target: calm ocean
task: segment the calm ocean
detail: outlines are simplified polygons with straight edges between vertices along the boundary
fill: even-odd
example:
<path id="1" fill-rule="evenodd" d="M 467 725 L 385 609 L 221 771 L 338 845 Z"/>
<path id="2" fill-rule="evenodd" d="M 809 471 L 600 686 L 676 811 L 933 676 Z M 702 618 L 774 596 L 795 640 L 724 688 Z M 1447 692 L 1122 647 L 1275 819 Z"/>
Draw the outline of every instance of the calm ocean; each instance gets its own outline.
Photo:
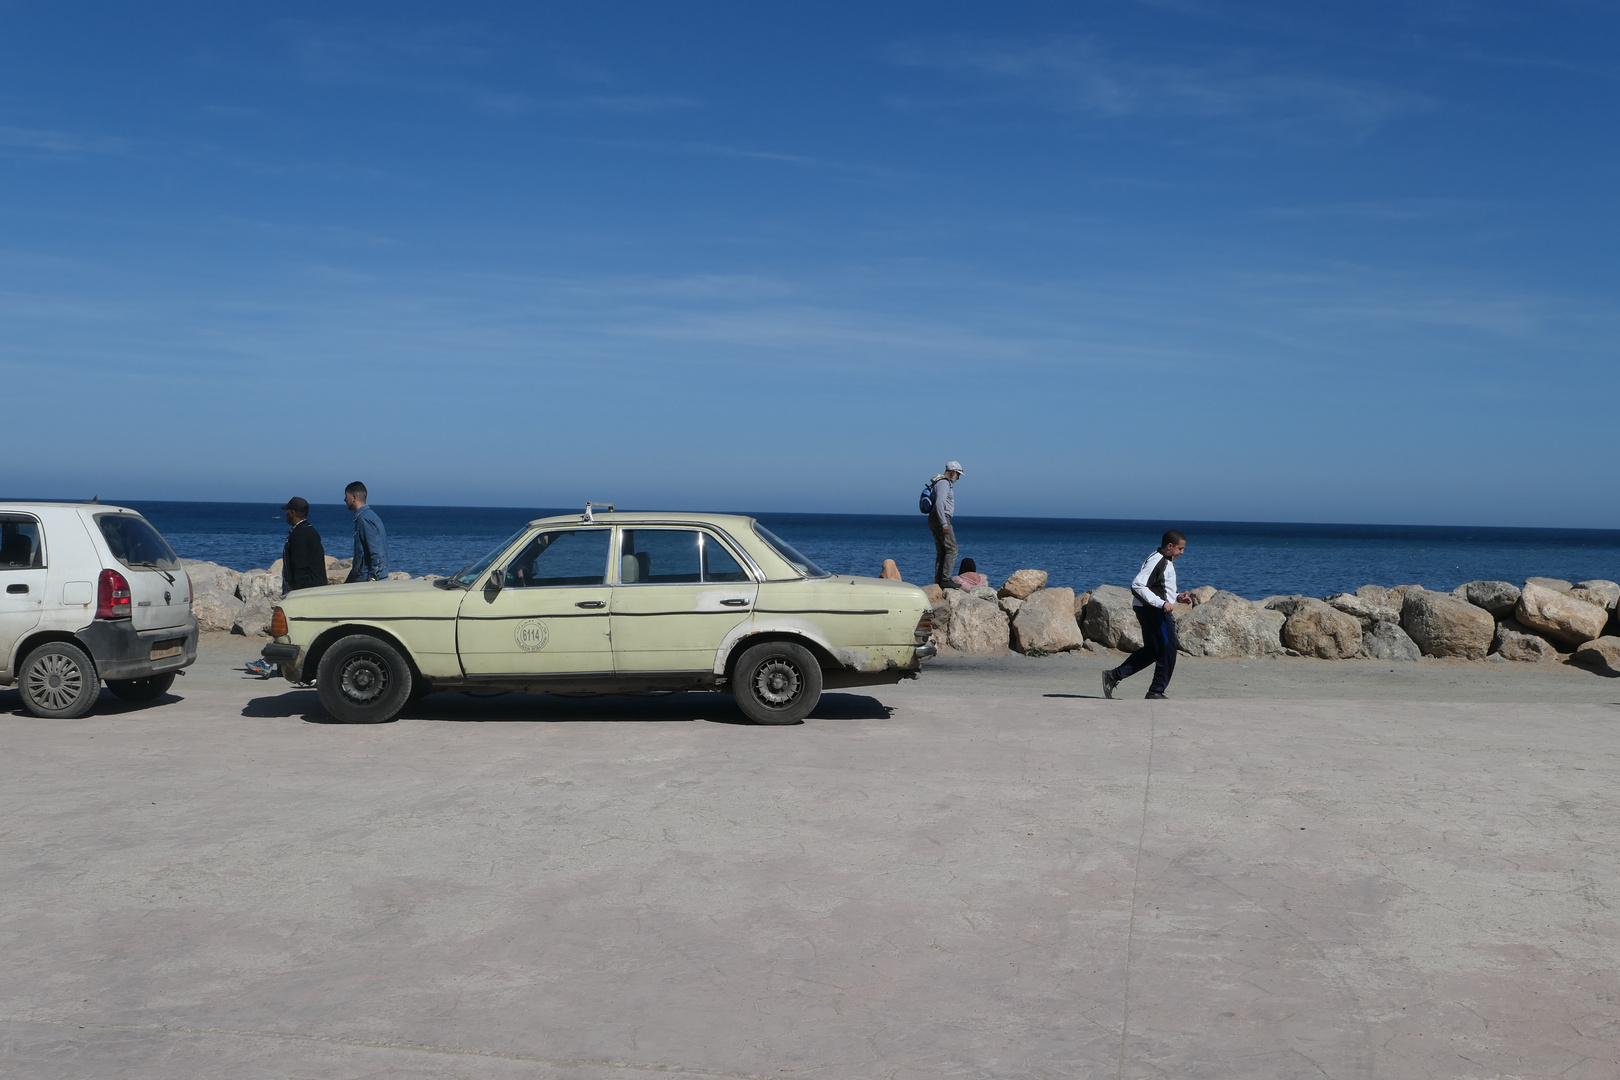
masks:
<path id="1" fill-rule="evenodd" d="M 1066 519 L 964 517 L 957 520 L 960 548 L 997 584 L 1017 568 L 1047 569 L 1052 584 L 1087 589 L 1101 583 L 1126 584 L 1169 524 L 1189 535 L 1188 552 L 1177 565 L 1183 588 L 1211 584 L 1250 598 L 1293 592 L 1322 596 L 1371 583 L 1390 585 L 1416 583 L 1443 591 L 1473 579 L 1522 581 L 1528 576 L 1620 580 L 1620 530 L 1534 529 Z M 930 581 L 934 548 L 922 515 L 764 514 L 753 515 L 829 571 L 876 576 L 884 558 L 895 558 L 908 582 Z M 447 574 L 475 560 L 531 519 L 576 509 L 376 506 L 389 535 L 389 567 L 414 574 Z M 263 503 L 122 502 L 148 516 L 183 557 L 211 560 L 237 569 L 265 567 L 280 556 L 286 529 L 280 510 Z M 331 555 L 346 559 L 352 552 L 352 517 L 341 504 L 313 506 L 311 518 Z"/>

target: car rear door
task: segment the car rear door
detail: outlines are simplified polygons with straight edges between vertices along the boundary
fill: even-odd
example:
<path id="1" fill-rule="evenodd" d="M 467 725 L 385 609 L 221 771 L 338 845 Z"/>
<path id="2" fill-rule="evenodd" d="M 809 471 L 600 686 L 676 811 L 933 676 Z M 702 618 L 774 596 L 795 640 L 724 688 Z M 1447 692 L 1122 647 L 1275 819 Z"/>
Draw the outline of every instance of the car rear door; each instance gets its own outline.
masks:
<path id="1" fill-rule="evenodd" d="M 111 511 L 94 515 L 97 529 L 130 586 L 133 627 L 139 632 L 186 627 L 190 611 L 190 581 L 172 549 L 154 527 L 137 513 Z"/>
<path id="2" fill-rule="evenodd" d="M 719 646 L 736 627 L 751 618 L 758 587 L 736 557 L 714 533 L 700 529 L 669 527 L 621 528 L 616 561 L 619 576 L 613 590 L 611 626 L 616 669 L 620 674 L 712 671 Z"/>
<path id="3" fill-rule="evenodd" d="M 0 512 L 0 670 L 8 669 L 18 642 L 40 622 L 47 583 L 44 532 L 39 519 L 31 514 Z"/>
<path id="4" fill-rule="evenodd" d="M 537 534 L 500 570 L 502 587 L 498 590 L 476 581 L 462 601 L 457 618 L 457 644 L 463 670 L 470 677 L 612 674 L 614 668 L 609 638 L 610 592 L 607 580 L 611 527 L 548 529 Z"/>

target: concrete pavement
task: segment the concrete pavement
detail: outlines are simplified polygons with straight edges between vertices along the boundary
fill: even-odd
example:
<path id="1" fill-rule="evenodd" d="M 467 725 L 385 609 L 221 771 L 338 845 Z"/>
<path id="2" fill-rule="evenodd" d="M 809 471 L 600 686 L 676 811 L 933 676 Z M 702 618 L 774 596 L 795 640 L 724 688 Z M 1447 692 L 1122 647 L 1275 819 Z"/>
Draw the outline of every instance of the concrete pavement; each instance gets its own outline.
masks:
<path id="1" fill-rule="evenodd" d="M 646 1077 L 1556 1077 L 1580 1080 L 1620 1077 L 1619 683 L 1574 671 L 1537 703 L 1193 697 L 1232 674 L 1184 664 L 1170 702 L 1091 699 L 1098 660 L 1037 668 L 957 663 L 900 688 L 830 694 L 808 724 L 781 730 L 743 726 L 727 700 L 706 694 L 644 699 L 431 698 L 400 723 L 370 728 L 317 724 L 312 692 L 239 679 L 226 663 L 242 643 L 215 643 L 164 703 L 55 724 L 18 716 L 15 691 L 0 691 L 0 1074 L 31 1078 Z"/>

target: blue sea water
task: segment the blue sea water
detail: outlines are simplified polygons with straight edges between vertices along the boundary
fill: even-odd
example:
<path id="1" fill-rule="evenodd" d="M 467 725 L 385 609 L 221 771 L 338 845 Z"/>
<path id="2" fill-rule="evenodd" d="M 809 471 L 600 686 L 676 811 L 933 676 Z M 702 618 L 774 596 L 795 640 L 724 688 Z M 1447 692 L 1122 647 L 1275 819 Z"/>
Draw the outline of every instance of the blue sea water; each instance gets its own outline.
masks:
<path id="1" fill-rule="evenodd" d="M 1020 567 L 1046 569 L 1052 583 L 1086 590 L 1102 583 L 1127 584 L 1167 526 L 1181 528 L 1189 538 L 1187 553 L 1177 565 L 1182 587 L 1211 584 L 1253 599 L 1283 592 L 1322 596 L 1368 584 L 1419 584 L 1443 591 L 1474 579 L 1522 582 L 1527 576 L 1620 580 L 1620 530 L 1603 530 L 963 517 L 956 522 L 961 551 L 997 584 Z M 753 515 L 829 571 L 876 576 L 884 558 L 895 558 L 906 581 L 931 581 L 934 546 L 921 514 L 894 516 L 766 513 Z M 376 505 L 389 534 L 389 569 L 444 575 L 474 561 L 534 517 L 577 512 L 577 508 L 485 508 Z M 122 503 L 146 514 L 182 556 L 217 562 L 238 569 L 265 567 L 280 556 L 286 528 L 281 512 L 270 504 L 130 501 Z M 346 559 L 352 552 L 352 515 L 341 504 L 312 506 L 311 518 L 331 555 Z"/>

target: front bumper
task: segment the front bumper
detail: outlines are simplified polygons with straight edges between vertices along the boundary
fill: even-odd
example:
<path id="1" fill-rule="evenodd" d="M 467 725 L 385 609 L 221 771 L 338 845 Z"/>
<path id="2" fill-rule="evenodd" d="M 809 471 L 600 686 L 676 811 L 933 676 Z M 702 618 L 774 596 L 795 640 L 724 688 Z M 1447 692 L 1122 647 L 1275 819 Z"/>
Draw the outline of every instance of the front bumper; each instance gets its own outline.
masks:
<path id="1" fill-rule="evenodd" d="M 101 679 L 123 680 L 147 677 L 181 669 L 195 663 L 198 644 L 198 625 L 194 616 L 188 615 L 185 625 L 149 631 L 136 631 L 129 620 L 97 620 L 76 635 L 88 648 Z M 151 658 L 154 648 L 167 643 L 179 644 L 182 650 L 174 655 L 156 659 Z"/>

